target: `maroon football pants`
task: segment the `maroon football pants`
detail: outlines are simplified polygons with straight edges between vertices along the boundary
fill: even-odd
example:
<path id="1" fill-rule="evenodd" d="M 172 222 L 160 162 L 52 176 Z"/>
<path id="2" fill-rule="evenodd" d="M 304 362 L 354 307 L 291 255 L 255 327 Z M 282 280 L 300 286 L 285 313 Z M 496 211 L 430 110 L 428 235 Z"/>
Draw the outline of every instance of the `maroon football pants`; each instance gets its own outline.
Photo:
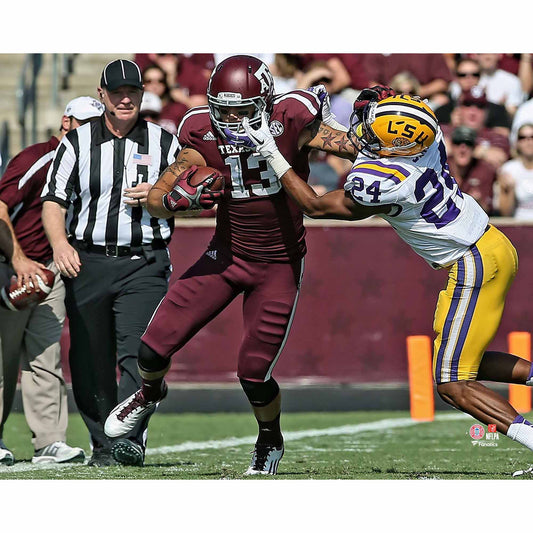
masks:
<path id="1" fill-rule="evenodd" d="M 303 271 L 304 259 L 291 263 L 266 263 L 248 262 L 239 258 L 228 258 L 219 253 L 207 252 L 182 276 L 172 284 L 149 324 L 141 340 L 162 357 L 169 358 L 211 320 L 233 301 L 239 294 L 243 293 L 243 313 L 244 335 L 239 352 L 237 377 L 253 381 L 264 381 L 268 380 L 286 341 L 294 315 Z"/>

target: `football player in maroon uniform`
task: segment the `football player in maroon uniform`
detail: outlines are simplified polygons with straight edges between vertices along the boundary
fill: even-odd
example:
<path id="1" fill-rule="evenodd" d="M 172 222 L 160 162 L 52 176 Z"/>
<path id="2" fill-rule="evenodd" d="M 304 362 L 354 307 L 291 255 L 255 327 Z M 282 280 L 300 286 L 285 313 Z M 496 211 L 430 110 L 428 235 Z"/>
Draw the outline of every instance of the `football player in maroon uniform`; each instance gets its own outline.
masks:
<path id="1" fill-rule="evenodd" d="M 241 119 L 247 117 L 251 125 L 260 125 L 262 113 L 268 113 L 270 129 L 284 158 L 303 179 L 309 176 L 308 154 L 312 147 L 349 158 L 354 158 L 354 149 L 342 128 L 328 112 L 318 95 L 314 91 L 298 90 L 275 96 L 273 78 L 266 65 L 257 58 L 241 55 L 229 57 L 219 64 L 212 73 L 208 89 L 208 105 L 189 109 L 178 129 L 178 138 L 182 148 L 174 164 L 165 171 L 149 193 L 147 208 L 154 217 L 171 218 L 175 211 L 188 208 L 190 201 L 180 202 L 182 194 L 173 188 L 178 176 L 194 165 L 214 167 L 224 176 L 225 188 L 217 208 L 215 233 L 204 255 L 173 284 L 159 306 L 143 336 L 138 361 L 144 387 L 115 408 L 106 421 L 105 431 L 111 438 L 124 434 L 155 410 L 156 404 L 167 394 L 163 378 L 169 367 L 171 356 L 236 297 L 243 293 L 244 338 L 239 351 L 237 374 L 258 422 L 259 432 L 251 464 L 246 474 L 275 474 L 284 451 L 280 422 L 281 400 L 279 386 L 271 374 L 287 339 L 294 314 L 302 278 L 306 244 L 302 213 L 285 193 L 277 176 L 282 174 L 254 149 L 240 144 Z M 212 207 L 200 200 L 196 207 Z"/>

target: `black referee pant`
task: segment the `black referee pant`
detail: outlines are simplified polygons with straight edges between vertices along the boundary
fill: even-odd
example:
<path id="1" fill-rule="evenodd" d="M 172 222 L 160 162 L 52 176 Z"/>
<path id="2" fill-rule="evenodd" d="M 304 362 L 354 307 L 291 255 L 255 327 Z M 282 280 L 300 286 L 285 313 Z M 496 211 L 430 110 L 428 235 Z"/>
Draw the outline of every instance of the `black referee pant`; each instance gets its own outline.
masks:
<path id="1" fill-rule="evenodd" d="M 166 248 L 150 251 L 150 261 L 143 255 L 137 256 L 109 257 L 100 253 L 78 250 L 81 262 L 81 268 L 77 278 L 64 278 L 66 293 L 65 301 L 70 331 L 70 344 L 69 359 L 74 397 L 80 413 L 89 431 L 94 449 L 110 449 L 114 441 L 105 435 L 103 428 L 106 419 L 112 409 L 121 401 L 138 390 L 142 386 L 137 366 L 137 356 L 141 337 L 157 306 L 167 290 L 170 267 L 169 255 Z M 143 426 L 125 436 L 145 446 L 148 419 Z"/>

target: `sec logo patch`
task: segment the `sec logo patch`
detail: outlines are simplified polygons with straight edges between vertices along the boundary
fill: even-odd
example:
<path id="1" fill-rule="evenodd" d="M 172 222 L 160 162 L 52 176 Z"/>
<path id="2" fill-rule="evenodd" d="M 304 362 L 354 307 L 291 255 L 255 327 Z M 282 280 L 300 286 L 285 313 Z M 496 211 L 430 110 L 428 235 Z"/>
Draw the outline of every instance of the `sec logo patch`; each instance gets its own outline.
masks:
<path id="1" fill-rule="evenodd" d="M 270 133 L 275 137 L 280 136 L 284 131 L 284 127 L 282 123 L 276 120 L 275 120 L 270 123 L 269 128 Z"/>

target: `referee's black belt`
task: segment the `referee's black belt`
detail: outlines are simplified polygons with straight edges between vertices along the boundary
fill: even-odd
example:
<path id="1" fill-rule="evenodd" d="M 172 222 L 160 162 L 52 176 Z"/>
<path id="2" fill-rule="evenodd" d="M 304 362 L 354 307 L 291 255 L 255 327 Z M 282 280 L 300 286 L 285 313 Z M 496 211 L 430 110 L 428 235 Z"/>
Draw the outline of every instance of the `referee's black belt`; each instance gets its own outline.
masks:
<path id="1" fill-rule="evenodd" d="M 70 242 L 74 248 L 91 253 L 101 254 L 110 257 L 118 257 L 140 255 L 148 255 L 152 250 L 165 249 L 167 246 L 167 242 L 163 240 L 155 240 L 151 243 L 137 246 L 101 245 L 90 244 L 78 240 L 74 240 Z"/>

